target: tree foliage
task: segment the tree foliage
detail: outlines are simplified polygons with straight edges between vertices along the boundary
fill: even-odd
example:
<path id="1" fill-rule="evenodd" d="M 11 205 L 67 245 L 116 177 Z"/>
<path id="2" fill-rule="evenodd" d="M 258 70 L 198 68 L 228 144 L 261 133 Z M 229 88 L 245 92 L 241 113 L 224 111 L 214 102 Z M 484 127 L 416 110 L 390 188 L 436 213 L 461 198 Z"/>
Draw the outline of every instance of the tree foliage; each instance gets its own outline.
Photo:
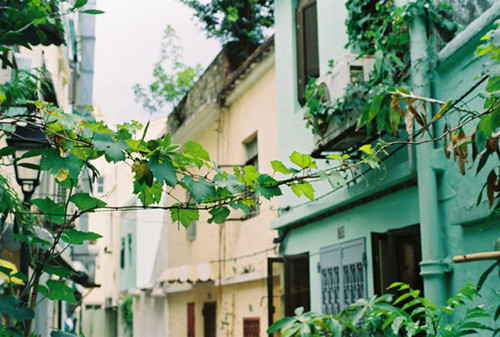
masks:
<path id="1" fill-rule="evenodd" d="M 215 37 L 228 47 L 227 52 L 243 60 L 265 39 L 267 29 L 273 26 L 274 21 L 273 0 L 250 0 L 246 1 L 230 0 L 213 0 L 209 1 L 191 0 L 179 0 L 193 9 L 197 18 L 206 32 L 208 37 Z"/>
<path id="2" fill-rule="evenodd" d="M 199 77 L 203 69 L 199 64 L 194 67 L 188 66 L 182 62 L 183 52 L 174 29 L 169 24 L 165 30 L 162 38 L 160 52 L 160 59 L 155 63 L 153 71 L 153 77 L 154 81 L 145 88 L 138 84 L 134 85 L 134 92 L 136 101 L 142 103 L 145 109 L 151 112 L 158 112 L 165 108 L 172 109 L 184 96 L 190 89 Z"/>

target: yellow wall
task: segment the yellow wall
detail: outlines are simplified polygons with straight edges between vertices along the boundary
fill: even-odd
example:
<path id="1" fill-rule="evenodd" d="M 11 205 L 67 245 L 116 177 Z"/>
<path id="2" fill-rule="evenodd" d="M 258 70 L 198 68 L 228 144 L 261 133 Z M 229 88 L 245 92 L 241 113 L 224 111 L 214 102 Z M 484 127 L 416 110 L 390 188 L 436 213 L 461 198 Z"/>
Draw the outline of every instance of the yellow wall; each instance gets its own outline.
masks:
<path id="1" fill-rule="evenodd" d="M 168 256 L 168 268 L 203 262 L 211 262 L 216 272 L 221 278 L 234 277 L 244 274 L 260 274 L 257 280 L 237 283 L 221 287 L 221 297 L 219 297 L 219 288 L 212 283 L 211 286 L 195 285 L 193 290 L 169 294 L 169 336 L 185 336 L 187 332 L 187 303 L 195 302 L 195 314 L 196 336 L 203 336 L 203 302 L 217 301 L 217 336 L 243 336 L 243 317 L 260 317 L 261 336 L 264 336 L 267 325 L 267 287 L 265 273 L 267 266 L 267 257 L 276 256 L 272 241 L 278 234 L 270 229 L 270 223 L 277 215 L 277 200 L 269 201 L 261 197 L 260 213 L 255 217 L 242 221 L 228 221 L 221 225 L 206 223 L 207 214 L 202 214 L 197 224 L 197 236 L 195 240 L 186 240 L 186 230 L 173 223 L 168 216 L 166 220 L 168 244 L 165 252 Z M 203 145 L 217 165 L 244 165 L 246 160 L 246 142 L 256 135 L 258 140 L 259 172 L 272 174 L 270 161 L 277 158 L 277 133 L 275 79 L 274 61 L 264 62 L 258 66 L 265 67 L 263 74 L 238 97 L 234 99 L 229 107 L 223 107 L 218 113 L 218 120 L 194 140 Z M 185 201 L 185 192 L 180 192 L 175 195 Z M 229 218 L 241 217 L 242 213 L 236 213 Z M 167 292 L 177 285 L 166 285 Z"/>

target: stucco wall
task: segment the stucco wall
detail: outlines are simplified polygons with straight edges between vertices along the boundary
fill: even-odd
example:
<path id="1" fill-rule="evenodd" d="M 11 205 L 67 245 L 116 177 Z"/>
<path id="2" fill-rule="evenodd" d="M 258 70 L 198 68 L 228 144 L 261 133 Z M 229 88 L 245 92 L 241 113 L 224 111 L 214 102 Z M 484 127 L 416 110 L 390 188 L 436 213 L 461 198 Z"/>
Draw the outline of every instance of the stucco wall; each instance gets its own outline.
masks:
<path id="1" fill-rule="evenodd" d="M 381 232 L 420 223 L 422 214 L 427 211 L 419 207 L 418 191 L 414 186 L 370 201 L 363 200 L 363 204 L 332 215 L 326 212 L 345 203 L 359 200 L 363 197 L 363 182 L 359 182 L 313 203 L 306 203 L 298 208 L 293 206 L 304 203 L 289 193 L 280 199 L 281 208 L 291 205 L 291 209 L 274 222 L 275 227 L 283 230 L 304 220 L 306 224 L 287 232 L 283 246 L 285 254 L 310 253 L 311 310 L 321 311 L 321 296 L 320 279 L 316 269 L 319 258 L 318 252 L 321 247 L 362 237 L 366 240 L 368 288 L 368 295 L 373 294 L 374 287 L 370 232 Z M 488 213 L 488 207 L 483 205 L 478 209 L 473 205 L 489 171 L 487 167 L 476 179 L 474 170 L 468 171 L 466 178 L 461 176 L 457 164 L 445 158 L 442 150 L 438 148 L 430 161 L 422 164 L 434 167 L 439 171 L 437 175 L 438 206 L 440 245 L 448 259 L 455 255 L 493 250 L 494 243 L 500 236 L 498 221 L 486 229 L 481 228 L 482 222 Z M 278 121 L 278 149 L 280 159 L 285 160 L 293 150 L 308 152 L 312 151 L 311 131 L 306 129 L 296 91 L 296 53 L 294 21 L 296 1 L 277 1 L 275 10 L 276 18 L 276 54 Z M 438 69 L 438 76 L 433 88 L 436 98 L 446 101 L 459 98 L 474 83 L 473 78 L 479 74 L 484 60 L 473 60 L 473 53 L 483 32 L 466 41 L 447 60 L 443 60 Z M 317 0 L 320 72 L 324 74 L 327 60 L 334 59 L 349 51 L 343 50 L 346 40 L 345 29 L 342 25 L 346 18 L 344 1 Z M 479 276 L 491 262 L 477 262 L 464 265 L 451 265 L 452 270 L 443 279 L 448 296 L 452 295 L 467 282 L 477 282 Z M 400 162 L 386 165 L 387 175 L 383 180 L 368 177 L 365 189 L 369 192 L 374 185 L 391 184 L 391 175 L 406 166 L 408 175 L 410 166 L 402 157 Z M 494 3 L 487 1 L 471 1 L 478 13 Z M 498 275 L 492 275 L 489 280 L 487 293 L 491 294 L 491 287 L 498 283 Z M 337 237 L 337 229 L 344 225 L 346 237 L 340 241 Z M 422 248 L 436 249 L 428 246 L 429 237 L 422 236 Z M 473 108 L 482 104 L 477 97 L 468 103 Z M 486 303 L 492 304 L 493 298 L 487 294 Z M 480 86 L 466 101 L 482 90 Z M 381 189 L 375 188 L 369 193 L 376 193 Z M 442 122 L 435 130 L 442 131 Z M 470 135 L 472 126 L 465 130 Z"/>
<path id="2" fill-rule="evenodd" d="M 187 331 L 187 303 L 195 303 L 195 336 L 203 336 L 204 329 L 203 305 L 207 302 L 216 302 L 217 317 L 216 321 L 217 331 L 216 336 L 221 337 L 228 336 L 243 336 L 243 318 L 254 318 L 258 317 L 260 320 L 260 335 L 265 337 L 267 326 L 267 302 L 266 279 L 224 286 L 221 293 L 221 297 L 219 297 L 219 291 L 217 287 L 208 287 L 188 292 L 173 293 L 169 295 L 169 311 L 171 316 L 169 336 L 185 336 Z"/>

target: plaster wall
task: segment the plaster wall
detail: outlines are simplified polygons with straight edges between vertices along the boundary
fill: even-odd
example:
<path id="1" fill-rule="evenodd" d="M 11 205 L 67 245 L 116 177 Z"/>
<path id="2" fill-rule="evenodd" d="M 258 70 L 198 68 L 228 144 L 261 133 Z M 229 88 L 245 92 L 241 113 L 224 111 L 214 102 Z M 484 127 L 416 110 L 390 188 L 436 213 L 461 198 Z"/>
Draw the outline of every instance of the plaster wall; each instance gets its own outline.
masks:
<path id="1" fill-rule="evenodd" d="M 217 313 L 216 317 L 216 336 L 243 336 L 243 318 L 259 318 L 260 326 L 260 335 L 265 337 L 267 326 L 267 302 L 266 279 L 260 279 L 260 280 L 224 286 L 220 296 L 217 287 L 208 287 L 188 292 L 173 293 L 169 295 L 169 310 L 172 318 L 170 322 L 169 336 L 185 336 L 187 331 L 187 303 L 195 303 L 195 336 L 204 336 L 203 305 L 207 302 L 216 302 Z"/>
<path id="2" fill-rule="evenodd" d="M 427 211 L 419 209 L 418 191 L 413 187 L 396 192 L 333 215 L 331 210 L 348 202 L 359 200 L 364 196 L 359 187 L 352 185 L 317 201 L 296 207 L 302 203 L 289 193 L 280 199 L 281 210 L 288 205 L 292 206 L 290 211 L 282 213 L 272 225 L 287 235 L 283 245 L 285 255 L 309 252 L 312 310 L 321 311 L 320 279 L 316 269 L 321 247 L 362 237 L 366 239 L 368 290 L 369 295 L 373 294 L 373 283 L 370 232 L 384 232 L 391 229 L 420 223 L 421 212 Z M 488 213 L 487 201 L 476 207 L 477 196 L 486 176 L 492 167 L 498 165 L 497 158 L 476 178 L 473 171 L 468 171 L 466 177 L 461 176 L 457 164 L 445 158 L 442 149 L 437 145 L 428 162 L 422 164 L 433 168 L 436 173 L 439 209 L 438 216 L 440 244 L 445 256 L 445 264 L 455 255 L 493 250 L 494 243 L 500 236 L 497 221 L 484 230 L 481 226 Z M 305 129 L 296 91 L 296 53 L 294 20 L 296 1 L 277 1 L 275 10 L 276 18 L 276 53 L 278 124 L 278 150 L 280 159 L 284 161 L 293 150 L 311 153 L 310 130 Z M 437 70 L 437 77 L 432 89 L 433 96 L 444 101 L 457 99 L 473 85 L 473 79 L 481 72 L 485 59 L 473 60 L 472 55 L 480 38 L 490 27 L 461 43 L 452 55 L 444 59 L 438 54 L 440 64 Z M 346 38 L 344 23 L 346 16 L 344 1 L 325 1 L 317 0 L 320 72 L 324 72 L 328 60 L 337 58 L 344 53 Z M 491 262 L 477 262 L 464 265 L 449 265 L 451 271 L 444 274 L 443 281 L 449 297 L 467 282 L 476 282 L 479 276 Z M 406 165 L 409 173 L 409 165 L 404 160 L 386 165 L 387 177 L 379 182 L 374 178 L 368 178 L 367 193 L 374 193 L 393 183 L 392 172 L 399 170 L 396 166 Z M 469 100 L 485 89 L 481 86 L 466 99 L 470 107 L 479 108 L 481 103 L 478 97 Z M 346 237 L 340 241 L 337 237 L 337 229 L 344 225 Z M 491 275 L 486 287 L 498 284 L 498 275 Z M 436 249 L 429 246 L 428 241 L 433 238 L 423 236 L 422 241 L 423 249 Z M 435 130 L 440 132 L 443 128 L 444 118 Z M 464 128 L 468 136 L 473 132 L 472 127 Z M 488 1 L 482 1 L 473 6 L 483 6 Z M 381 186 L 372 189 L 370 185 Z M 494 301 L 490 295 L 487 301 Z"/>
<path id="3" fill-rule="evenodd" d="M 133 336 L 163 337 L 168 336 L 175 336 L 173 335 L 169 335 L 168 330 L 168 304 L 166 296 L 160 297 L 155 297 L 144 295 L 134 297 L 134 302 L 133 330 L 134 328 Z M 177 336 L 184 336 L 181 334 Z"/>
<path id="4" fill-rule="evenodd" d="M 202 211 L 197 226 L 197 236 L 195 240 L 187 240 L 185 230 L 172 223 L 167 215 L 168 231 L 168 267 L 225 259 L 260 252 L 262 254 L 236 262 L 228 261 L 215 265 L 216 270 L 221 268 L 223 276 L 230 276 L 241 272 L 246 268 L 253 271 L 265 269 L 265 256 L 273 253 L 262 251 L 273 247 L 272 240 L 276 235 L 269 229 L 269 224 L 276 214 L 276 202 L 261 198 L 260 213 L 256 216 L 244 221 L 239 220 L 229 221 L 222 225 L 210 224 L 206 222 L 208 215 Z M 223 108 L 219 115 L 220 121 L 208 128 L 206 132 L 194 140 L 202 144 L 214 160 L 220 165 L 244 165 L 246 160 L 245 142 L 257 136 L 258 141 L 259 167 L 260 171 L 272 174 L 270 161 L 276 158 L 277 152 L 276 137 L 275 96 L 274 92 L 275 76 L 274 68 L 269 68 L 262 77 L 228 108 Z M 186 197 L 181 192 L 176 195 L 183 201 Z M 229 217 L 235 219 L 244 215 L 237 213 Z M 225 168 L 231 172 L 233 168 Z"/>

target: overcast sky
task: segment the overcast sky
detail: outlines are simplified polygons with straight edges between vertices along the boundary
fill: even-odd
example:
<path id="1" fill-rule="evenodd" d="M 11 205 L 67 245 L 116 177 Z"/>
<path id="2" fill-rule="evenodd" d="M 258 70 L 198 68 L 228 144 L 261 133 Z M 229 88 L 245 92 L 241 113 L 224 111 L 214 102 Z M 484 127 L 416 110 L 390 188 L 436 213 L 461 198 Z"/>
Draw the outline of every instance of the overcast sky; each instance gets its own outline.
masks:
<path id="1" fill-rule="evenodd" d="M 143 122 L 159 115 L 152 116 L 135 102 L 132 88 L 134 84 L 139 83 L 145 86 L 151 82 L 153 65 L 159 58 L 159 46 L 163 32 L 167 24 L 172 25 L 176 31 L 184 48 L 184 63 L 192 66 L 200 62 L 205 68 L 216 55 L 220 48 L 219 42 L 212 39 L 208 40 L 205 34 L 192 18 L 193 14 L 191 9 L 175 0 L 98 0 L 96 8 L 107 12 L 96 16 L 96 35 L 94 89 L 94 101 L 102 110 L 110 124 L 135 119 Z M 160 115 L 169 114 L 168 110 Z"/>

